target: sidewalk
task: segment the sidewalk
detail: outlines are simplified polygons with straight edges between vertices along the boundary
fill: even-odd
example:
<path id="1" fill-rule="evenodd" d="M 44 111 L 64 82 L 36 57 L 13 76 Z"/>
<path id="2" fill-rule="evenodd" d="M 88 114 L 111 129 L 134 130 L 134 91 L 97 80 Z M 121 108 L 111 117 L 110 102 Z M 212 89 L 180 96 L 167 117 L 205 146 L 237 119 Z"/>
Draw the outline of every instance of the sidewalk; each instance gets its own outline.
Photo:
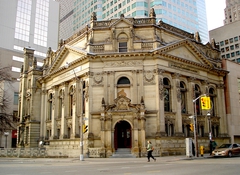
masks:
<path id="1" fill-rule="evenodd" d="M 3 161 L 8 161 L 19 162 L 17 161 L 24 162 L 70 162 L 68 163 L 74 162 L 93 163 L 99 162 L 104 163 L 129 162 L 139 162 L 146 161 L 147 159 L 146 157 L 136 158 L 84 158 L 84 160 L 80 162 L 80 158 L 25 158 L 7 157 L 0 157 L 0 162 Z M 182 160 L 194 160 L 199 159 L 210 158 L 212 157 L 208 155 L 210 154 L 204 154 L 204 156 L 199 155 L 199 157 L 186 157 L 185 155 L 169 156 L 160 157 L 156 157 L 158 163 L 159 162 L 179 161 Z"/>

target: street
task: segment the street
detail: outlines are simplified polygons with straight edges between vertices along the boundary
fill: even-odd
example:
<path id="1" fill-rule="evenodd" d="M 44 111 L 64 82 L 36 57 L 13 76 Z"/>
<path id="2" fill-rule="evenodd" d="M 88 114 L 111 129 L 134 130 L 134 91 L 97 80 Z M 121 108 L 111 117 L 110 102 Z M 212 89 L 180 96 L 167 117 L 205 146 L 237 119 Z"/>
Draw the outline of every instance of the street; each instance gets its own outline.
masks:
<path id="1" fill-rule="evenodd" d="M 210 175 L 214 174 L 223 175 L 229 174 L 234 175 L 239 175 L 240 157 L 224 158 L 197 158 L 189 159 L 183 156 L 171 156 L 167 157 L 158 157 L 156 162 L 152 161 L 148 163 L 146 158 L 87 158 L 82 161 L 72 158 L 60 159 L 56 158 L 52 159 L 46 158 L 0 158 L 0 175 L 45 175 L 43 174 L 52 175 L 64 175 L 68 174 L 75 175 L 83 174 L 90 175 L 145 175 L 157 175 L 161 174 L 166 175 Z"/>

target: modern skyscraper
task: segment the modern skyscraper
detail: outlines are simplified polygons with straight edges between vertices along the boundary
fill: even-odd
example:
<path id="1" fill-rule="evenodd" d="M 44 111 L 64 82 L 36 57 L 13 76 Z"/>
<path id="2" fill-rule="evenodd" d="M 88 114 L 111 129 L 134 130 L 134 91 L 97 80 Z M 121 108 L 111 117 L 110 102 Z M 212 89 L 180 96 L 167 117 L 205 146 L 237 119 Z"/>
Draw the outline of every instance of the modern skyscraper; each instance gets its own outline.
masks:
<path id="1" fill-rule="evenodd" d="M 238 21 L 240 20 L 240 0 L 226 0 L 226 7 L 224 11 L 225 13 L 225 18 L 224 23 L 225 25 L 233 22 Z"/>
<path id="2" fill-rule="evenodd" d="M 54 50 L 56 50 L 58 46 L 59 6 L 59 3 L 52 0 L 1 0 L 0 5 L 0 68 L 7 67 L 9 68 L 11 75 L 15 81 L 11 86 L 7 86 L 7 84 L 0 82 L 0 90 L 5 92 L 9 98 L 9 106 L 7 113 L 15 115 L 17 113 L 19 84 L 18 80 L 24 58 L 23 47 L 29 47 L 34 48 L 35 52 L 35 56 L 40 65 L 45 56 L 49 46 Z M 11 140 L 11 132 L 8 137 L 8 141 L 9 143 L 7 147 L 11 147 L 17 146 L 13 143 L 16 141 Z M 0 135 L 0 147 L 5 147 L 5 140 L 3 135 Z"/>
<path id="3" fill-rule="evenodd" d="M 69 1 L 63 0 L 59 0 L 61 9 L 60 14 L 62 13 L 65 15 L 61 15 L 60 23 L 60 38 L 65 39 L 69 37 L 89 23 L 90 17 L 92 12 L 96 12 L 98 20 L 106 20 L 119 17 L 122 13 L 126 17 L 134 17 L 141 18 L 148 17 L 151 8 L 155 9 L 157 20 L 161 20 L 169 24 L 184 30 L 192 33 L 199 32 L 203 43 L 205 43 L 209 41 L 208 35 L 206 13 L 205 0 L 143 0 L 139 1 L 133 0 L 104 0 L 100 1 L 94 0 L 89 1 L 85 0 L 73 0 Z M 71 31 L 67 30 L 68 35 L 64 34 L 63 36 L 61 29 L 62 30 L 66 31 L 66 28 L 61 26 L 67 26 L 73 30 Z M 66 7 L 69 9 L 67 12 L 62 10 Z"/>
<path id="4" fill-rule="evenodd" d="M 240 0 L 226 0 L 226 7 L 224 10 L 225 13 L 224 26 L 209 31 L 209 34 L 210 38 L 214 38 L 221 51 L 221 56 L 223 59 L 225 58 L 229 60 L 236 61 L 234 62 L 240 63 L 240 12 Z"/>

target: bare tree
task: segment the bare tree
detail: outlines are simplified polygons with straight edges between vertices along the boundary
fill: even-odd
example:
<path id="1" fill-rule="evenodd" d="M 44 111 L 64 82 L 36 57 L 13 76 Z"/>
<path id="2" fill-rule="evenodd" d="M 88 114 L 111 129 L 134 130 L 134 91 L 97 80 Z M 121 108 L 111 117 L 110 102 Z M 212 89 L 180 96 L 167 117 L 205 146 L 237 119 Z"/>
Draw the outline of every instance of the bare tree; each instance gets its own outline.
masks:
<path id="1" fill-rule="evenodd" d="M 10 99 L 7 95 L 6 91 L 4 87 L 7 84 L 11 85 L 12 81 L 13 81 L 10 72 L 10 67 L 0 67 L 0 132 L 5 132 L 3 131 L 15 129 L 14 121 L 13 119 L 13 115 L 12 113 L 8 113 L 8 110 L 10 103 L 11 100 Z"/>

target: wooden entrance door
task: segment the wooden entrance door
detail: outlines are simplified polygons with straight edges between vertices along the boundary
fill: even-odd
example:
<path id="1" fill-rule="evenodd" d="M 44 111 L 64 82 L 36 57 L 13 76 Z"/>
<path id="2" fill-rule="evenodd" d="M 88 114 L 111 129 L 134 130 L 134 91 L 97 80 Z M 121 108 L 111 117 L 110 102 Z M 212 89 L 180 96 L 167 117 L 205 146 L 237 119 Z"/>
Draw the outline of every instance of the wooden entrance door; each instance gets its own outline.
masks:
<path id="1" fill-rule="evenodd" d="M 114 143 L 115 149 L 120 148 L 131 148 L 132 145 L 131 140 L 132 140 L 131 137 L 132 133 L 131 135 L 131 127 L 129 123 L 125 121 L 120 121 L 116 124 L 114 134 Z"/>

